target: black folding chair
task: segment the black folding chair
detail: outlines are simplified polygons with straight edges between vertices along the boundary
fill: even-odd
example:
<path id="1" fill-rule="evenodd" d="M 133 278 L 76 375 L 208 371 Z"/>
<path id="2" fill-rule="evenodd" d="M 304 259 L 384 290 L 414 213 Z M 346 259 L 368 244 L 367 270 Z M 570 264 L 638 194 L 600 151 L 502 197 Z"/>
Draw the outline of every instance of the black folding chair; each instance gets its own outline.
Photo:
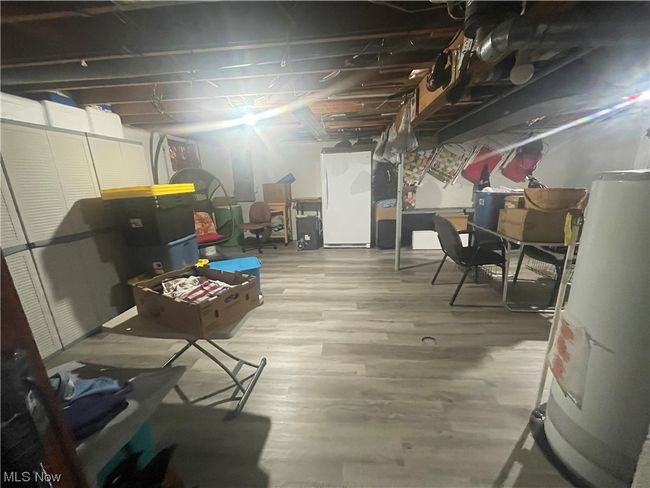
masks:
<path id="1" fill-rule="evenodd" d="M 437 278 L 448 256 L 454 262 L 465 270 L 449 303 L 453 306 L 459 292 L 470 270 L 482 265 L 495 265 L 500 267 L 502 271 L 502 279 L 505 283 L 505 262 L 504 253 L 500 254 L 490 249 L 483 248 L 480 243 L 474 246 L 464 247 L 459 234 L 450 221 L 442 217 L 436 215 L 434 218 L 434 224 L 444 255 L 436 272 L 433 277 L 431 284 L 435 284 Z"/>

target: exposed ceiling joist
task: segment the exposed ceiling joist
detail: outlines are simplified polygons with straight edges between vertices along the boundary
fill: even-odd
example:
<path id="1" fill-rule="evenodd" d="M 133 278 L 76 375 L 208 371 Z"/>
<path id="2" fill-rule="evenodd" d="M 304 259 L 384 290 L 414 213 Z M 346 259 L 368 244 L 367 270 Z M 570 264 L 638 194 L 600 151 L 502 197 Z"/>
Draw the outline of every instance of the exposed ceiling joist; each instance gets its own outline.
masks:
<path id="1" fill-rule="evenodd" d="M 360 90 L 360 83 L 373 73 L 362 71 L 355 73 L 343 73 L 329 83 L 321 83 L 318 75 L 306 76 L 290 79 L 269 88 L 271 79 L 236 80 L 219 84 L 204 82 L 190 82 L 158 85 L 154 83 L 121 89 L 116 87 L 84 89 L 70 92 L 78 104 L 88 104 L 105 103 L 109 104 L 147 102 L 154 100 L 163 101 L 209 99 L 236 97 L 269 97 L 280 96 L 281 98 L 301 96 L 308 93 L 316 93 L 322 99 L 341 96 L 352 99 L 373 98 L 384 98 L 410 85 L 394 86 L 392 90 L 381 89 L 375 90 Z"/>
<path id="2" fill-rule="evenodd" d="M 0 22 L 3 24 L 14 24 L 28 22 L 35 22 L 50 21 L 65 18 L 76 17 L 80 18 L 115 13 L 174 6 L 180 4 L 189 4 L 191 1 L 150 1 L 124 2 L 119 3 L 109 2 L 95 2 L 96 6 L 83 7 L 79 6 L 68 9 L 56 9 L 57 3 L 67 3 L 65 2 L 52 2 L 53 10 L 44 12 L 30 13 L 11 13 L 12 8 L 6 4 L 3 7 L 3 14 Z M 80 4 L 85 2 L 74 2 Z M 8 9 L 9 13 L 4 13 Z"/>
<path id="3" fill-rule="evenodd" d="M 364 60 L 355 65 L 347 65 L 345 57 L 297 62 L 286 69 L 282 69 L 278 60 L 277 65 L 253 66 L 234 69 L 214 69 L 214 64 L 205 62 L 201 64 L 179 63 L 173 60 L 162 62 L 158 60 L 130 60 L 102 63 L 92 63 L 85 67 L 79 65 L 71 66 L 7 69 L 2 70 L 2 85 L 9 88 L 16 86 L 24 90 L 60 90 L 81 89 L 98 84 L 105 86 L 118 86 L 122 83 L 138 79 L 155 80 L 163 75 L 168 82 L 181 81 L 209 80 L 216 84 L 232 80 L 242 80 L 260 78 L 271 78 L 268 84 L 279 81 L 273 79 L 316 74 L 326 75 L 335 71 L 342 73 L 361 71 L 406 71 L 430 65 L 431 52 L 410 53 L 383 57 L 381 64 Z"/>
<path id="4" fill-rule="evenodd" d="M 299 121 L 301 125 L 310 131 L 316 140 L 324 140 L 329 136 L 320 121 L 308 107 L 300 107 L 291 111 L 298 122 Z"/>
<path id="5" fill-rule="evenodd" d="M 433 28 L 402 31 L 394 31 L 334 36 L 315 38 L 258 42 L 200 47 L 189 49 L 166 50 L 131 53 L 125 53 L 106 55 L 89 55 L 85 57 L 77 57 L 28 62 L 21 62 L 2 64 L 2 68 L 13 68 L 47 66 L 66 64 L 78 64 L 83 61 L 87 63 L 102 61 L 132 59 L 142 59 L 150 57 L 161 57 L 244 51 L 250 52 L 255 50 L 276 48 L 285 49 L 297 46 L 318 45 L 336 43 L 345 43 L 353 41 L 383 40 L 397 38 L 415 39 L 420 38 L 439 40 L 449 39 L 458 30 L 454 28 Z"/>
<path id="6" fill-rule="evenodd" d="M 239 106 L 230 102 L 224 98 L 216 99 L 181 100 L 154 102 L 139 102 L 124 104 L 112 104 L 112 110 L 122 116 L 145 114 L 158 114 L 161 110 L 169 114 L 180 113 L 207 112 L 217 114 L 231 112 L 239 107 L 251 110 L 266 110 L 289 105 L 294 99 L 286 96 L 283 100 L 279 97 L 272 97 L 275 99 L 255 99 L 251 105 L 240 102 Z M 310 110 L 315 114 L 352 115 L 373 113 L 381 110 L 382 113 L 389 112 L 402 102 L 395 100 L 384 103 L 380 100 L 351 101 L 339 101 L 315 100 L 308 103 Z"/>

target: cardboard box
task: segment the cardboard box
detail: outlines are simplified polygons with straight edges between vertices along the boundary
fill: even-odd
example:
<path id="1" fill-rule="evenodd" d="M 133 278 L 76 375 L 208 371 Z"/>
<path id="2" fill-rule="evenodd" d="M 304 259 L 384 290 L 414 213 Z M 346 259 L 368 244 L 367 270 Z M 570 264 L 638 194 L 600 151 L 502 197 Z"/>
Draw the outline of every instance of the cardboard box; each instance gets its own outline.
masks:
<path id="1" fill-rule="evenodd" d="M 463 213 L 440 213 L 439 215 L 444 218 L 450 221 L 454 227 L 458 231 L 466 231 L 468 226 L 468 215 Z"/>
<path id="2" fill-rule="evenodd" d="M 396 211 L 397 207 L 395 206 L 389 207 L 385 207 L 381 205 L 377 205 L 375 211 L 375 217 L 376 221 L 389 220 L 396 220 Z"/>
<path id="3" fill-rule="evenodd" d="M 520 195 L 513 195 L 511 196 L 507 196 L 504 201 L 504 208 L 525 208 L 525 197 Z"/>
<path id="4" fill-rule="evenodd" d="M 436 231 L 423 230 L 419 231 L 412 231 L 412 249 L 417 250 L 431 250 L 440 248 L 439 243 Z"/>
<path id="5" fill-rule="evenodd" d="M 507 236 L 520 241 L 531 242 L 540 242 L 559 243 L 564 241 L 564 225 L 567 212 L 544 212 L 528 209 L 514 208 L 500 209 L 498 225 L 498 231 Z"/>
<path id="6" fill-rule="evenodd" d="M 283 204 L 290 203 L 292 199 L 291 194 L 291 184 L 285 183 L 268 183 L 263 185 L 263 196 L 264 202 L 269 203 L 278 203 Z"/>
<path id="7" fill-rule="evenodd" d="M 183 269 L 167 273 L 148 280 L 142 281 L 133 286 L 133 292 L 138 313 L 143 316 L 151 318 L 163 325 L 180 332 L 196 338 L 209 338 L 216 329 L 229 325 L 239 320 L 250 311 L 259 306 L 259 297 L 255 278 L 251 276 L 212 269 L 203 267 L 197 268 L 188 267 Z M 151 289 L 161 285 L 163 281 L 173 278 L 192 275 L 201 276 L 225 282 L 234 286 L 221 292 L 210 300 L 200 303 L 190 303 L 168 297 Z"/>
<path id="8" fill-rule="evenodd" d="M 529 188 L 524 190 L 525 198 L 525 208 L 550 212 L 568 211 L 577 208 L 582 209 L 586 203 L 586 189 L 582 188 Z"/>

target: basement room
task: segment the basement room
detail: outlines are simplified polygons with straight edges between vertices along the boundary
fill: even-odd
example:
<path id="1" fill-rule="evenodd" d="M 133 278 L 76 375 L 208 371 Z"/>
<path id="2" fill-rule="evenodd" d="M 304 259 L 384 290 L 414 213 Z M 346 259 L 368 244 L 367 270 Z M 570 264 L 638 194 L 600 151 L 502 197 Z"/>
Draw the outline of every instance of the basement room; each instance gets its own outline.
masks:
<path id="1" fill-rule="evenodd" d="M 571 488 L 649 488 L 650 480 L 650 1 L 13 1 L 0 4 L 1 300 L 1 486 L 48 488 Z"/>

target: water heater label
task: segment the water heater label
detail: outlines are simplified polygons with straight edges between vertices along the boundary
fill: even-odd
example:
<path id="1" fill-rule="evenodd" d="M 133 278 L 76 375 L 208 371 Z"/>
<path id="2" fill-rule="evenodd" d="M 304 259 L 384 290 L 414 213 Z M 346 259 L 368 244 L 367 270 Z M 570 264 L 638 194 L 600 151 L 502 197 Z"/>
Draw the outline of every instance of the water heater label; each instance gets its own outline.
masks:
<path id="1" fill-rule="evenodd" d="M 584 328 L 571 323 L 564 313 L 561 318 L 558 330 L 551 350 L 547 359 L 549 367 L 556 381 L 566 395 L 570 397 L 580 409 L 583 399 L 591 345 L 588 334 Z"/>

